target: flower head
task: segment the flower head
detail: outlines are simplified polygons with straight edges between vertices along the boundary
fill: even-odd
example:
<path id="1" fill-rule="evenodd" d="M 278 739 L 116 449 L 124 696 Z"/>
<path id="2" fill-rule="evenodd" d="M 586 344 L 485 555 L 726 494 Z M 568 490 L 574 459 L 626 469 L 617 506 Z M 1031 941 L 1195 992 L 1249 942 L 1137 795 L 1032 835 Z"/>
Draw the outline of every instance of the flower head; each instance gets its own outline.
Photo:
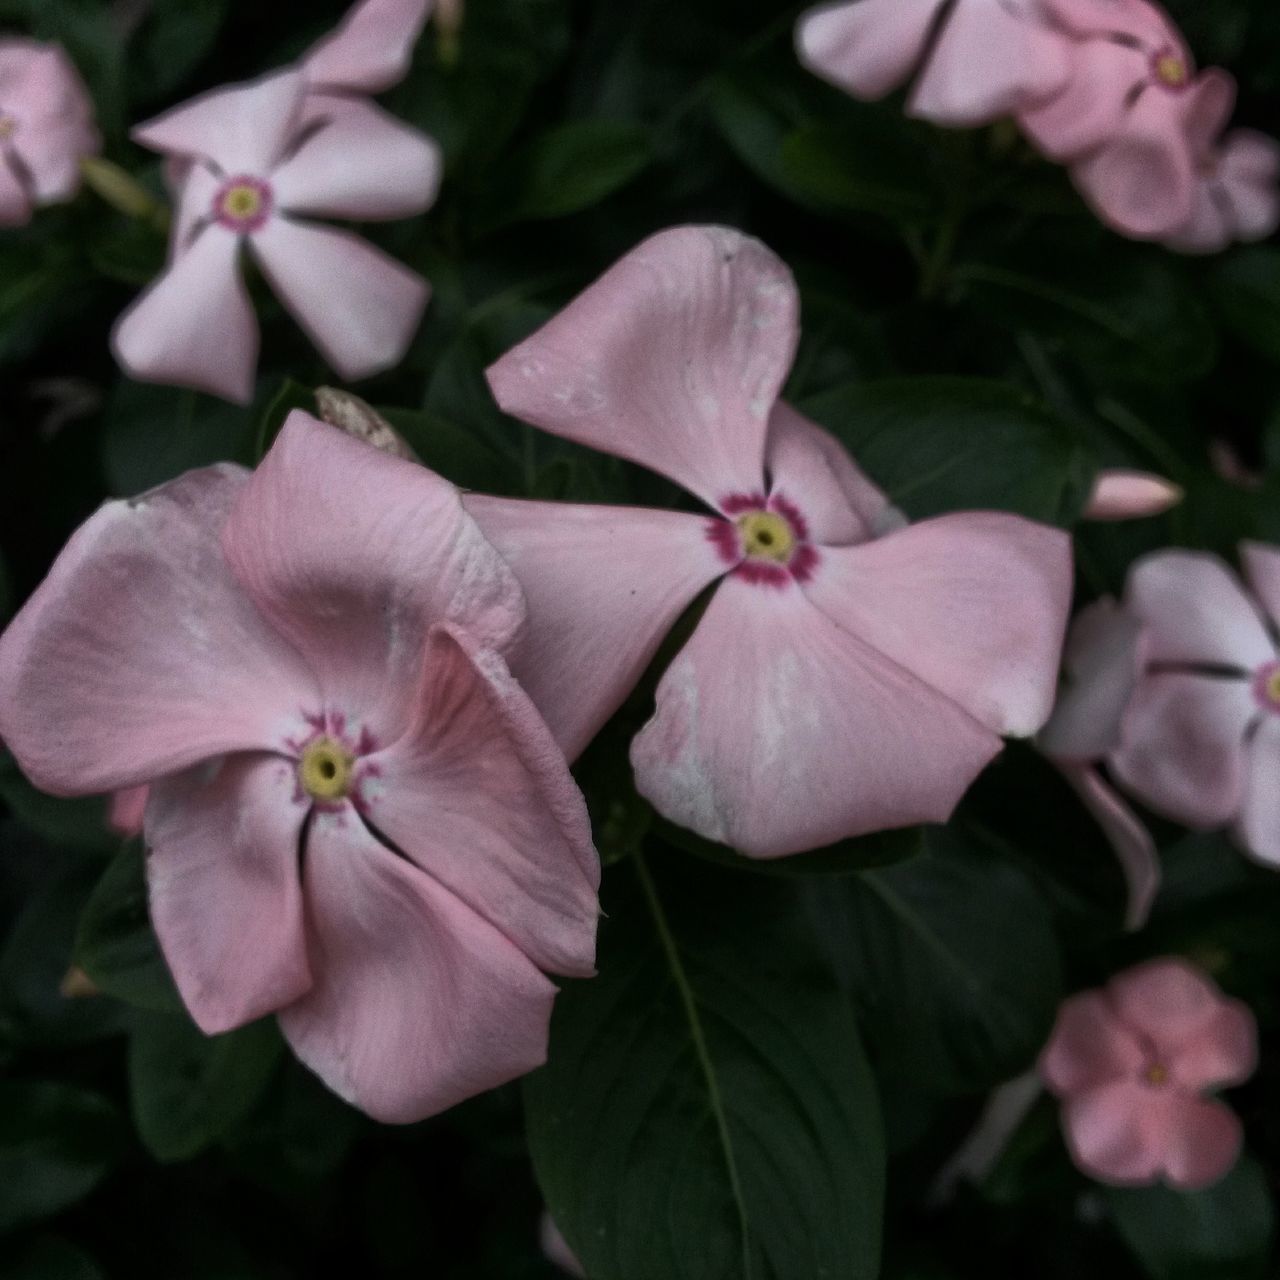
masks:
<path id="1" fill-rule="evenodd" d="M 1204 1096 L 1208 1091 L 1246 1081 L 1256 1067 L 1256 1030 L 1252 1013 L 1238 1001 L 1227 999 L 1205 975 L 1179 959 L 1167 958 L 1147 962 L 1112 979 L 1105 989 L 1078 994 L 1064 1002 L 1039 1067 L 1046 1085 L 1063 1101 L 1062 1124 L 1074 1162 L 1090 1176 L 1115 1185 L 1143 1185 L 1162 1180 L 1182 1189 L 1201 1189 L 1225 1175 L 1238 1158 L 1243 1138 L 1239 1120 L 1225 1104 Z"/>
<path id="2" fill-rule="evenodd" d="M 31 780 L 55 794 L 83 794 L 147 785 L 145 832 L 152 917 L 186 1007 L 205 1032 L 219 1032 L 275 1011 L 294 1051 L 336 1091 L 381 1120 L 414 1120 L 540 1064 L 554 990 L 542 972 L 592 973 L 598 872 L 584 805 L 549 732 L 501 659 L 524 619 L 518 586 L 443 480 L 295 412 L 255 474 L 229 465 L 191 473 L 133 501 L 108 503 L 76 535 L 0 642 L 0 732 Z"/>
<path id="3" fill-rule="evenodd" d="M 77 71 L 60 47 L 22 39 L 0 39 L 0 227 L 26 224 L 37 206 L 69 200 L 79 189 L 81 160 L 98 152 L 102 143 L 94 123 L 93 105 Z"/>
<path id="4" fill-rule="evenodd" d="M 700 514 L 467 497 L 468 507 L 520 577 L 530 603 L 530 628 L 513 666 L 570 755 L 577 754 L 633 687 L 672 622 L 706 586 L 719 583 L 697 627 L 658 684 L 656 712 L 632 745 L 638 787 L 667 817 L 756 857 L 780 856 L 867 831 L 945 818 L 976 774 L 1000 749 L 1000 734 L 1032 734 L 1049 714 L 1070 589 L 1070 550 L 1065 534 L 1010 515 L 980 512 L 945 516 L 908 527 L 835 439 L 778 399 L 798 341 L 798 295 L 788 271 L 763 244 L 721 227 L 684 227 L 658 234 L 631 252 L 549 323 L 491 367 L 489 379 L 500 406 L 525 421 L 650 467 L 681 483 L 706 505 Z"/>
<path id="5" fill-rule="evenodd" d="M 948 7 L 945 0 L 838 0 L 809 11 L 800 20 L 795 37 L 800 59 L 811 71 L 860 99 L 879 99 L 918 73 L 908 108 L 911 114 L 942 124 L 964 127 L 982 124 L 1046 102 L 1064 87 L 1069 73 L 1068 41 L 1043 19 L 1041 0 L 958 0 Z"/>

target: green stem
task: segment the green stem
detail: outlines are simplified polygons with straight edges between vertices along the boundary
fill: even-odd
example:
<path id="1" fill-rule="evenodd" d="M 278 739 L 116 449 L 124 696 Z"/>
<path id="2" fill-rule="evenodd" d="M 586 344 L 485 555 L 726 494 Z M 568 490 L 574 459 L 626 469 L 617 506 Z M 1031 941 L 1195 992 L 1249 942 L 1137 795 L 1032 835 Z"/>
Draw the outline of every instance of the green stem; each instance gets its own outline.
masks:
<path id="1" fill-rule="evenodd" d="M 167 232 L 170 221 L 169 207 L 157 199 L 121 167 L 101 157 L 92 156 L 82 159 L 80 168 L 85 184 L 110 206 L 125 215 L 153 226 L 157 231 Z"/>

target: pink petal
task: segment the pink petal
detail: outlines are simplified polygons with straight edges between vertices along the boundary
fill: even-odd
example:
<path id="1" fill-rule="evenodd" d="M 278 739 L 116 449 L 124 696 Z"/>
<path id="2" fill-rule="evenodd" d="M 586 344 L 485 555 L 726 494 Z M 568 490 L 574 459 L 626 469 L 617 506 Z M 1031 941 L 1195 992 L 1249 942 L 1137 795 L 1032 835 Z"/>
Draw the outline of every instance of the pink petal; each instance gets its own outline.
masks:
<path id="1" fill-rule="evenodd" d="M 1059 694 L 1051 718 L 1037 738 L 1037 747 L 1055 761 L 1098 761 L 1118 745 L 1124 713 L 1144 666 L 1141 623 L 1110 598 L 1103 598 L 1081 610 L 1072 624 L 1062 659 L 1069 681 Z"/>
<path id="2" fill-rule="evenodd" d="M 1216 178 L 1201 176 L 1196 185 L 1191 214 L 1186 223 L 1160 242 L 1165 246 L 1177 252 L 1189 254 L 1213 254 L 1226 249 L 1235 239 L 1232 209 Z"/>
<path id="3" fill-rule="evenodd" d="M 256 258 L 280 299 L 333 367 L 346 380 L 369 377 L 396 365 L 403 357 L 416 332 L 429 296 L 429 286 L 421 277 L 353 233 L 275 218 L 249 240 Z"/>
<path id="4" fill-rule="evenodd" d="M 229 177 L 245 174 L 266 178 L 284 155 L 298 127 L 307 82 L 297 71 L 277 72 L 250 83 L 213 90 L 134 128 L 131 135 L 138 144 L 156 151 L 211 160 Z"/>
<path id="5" fill-rule="evenodd" d="M 108 824 L 112 830 L 123 837 L 131 838 L 142 833 L 146 804 L 150 789 L 147 784 L 118 790 L 111 796 L 108 812 Z"/>
<path id="6" fill-rule="evenodd" d="M 1197 675 L 1161 674 L 1147 677 L 1139 683 L 1126 711 L 1120 746 L 1110 756 L 1110 767 L 1119 781 L 1148 807 L 1189 826 L 1206 829 L 1225 824 L 1238 814 L 1244 793 L 1246 729 L 1258 709 L 1248 681 Z"/>
<path id="7" fill-rule="evenodd" d="M 240 754 L 163 779 L 152 786 L 146 820 L 147 870 L 152 918 L 166 958 L 189 1012 L 207 1035 L 223 1032 L 280 1009 L 304 994 L 312 984 L 304 936 L 302 897 L 298 876 L 299 842 L 309 806 L 295 798 L 297 783 L 294 765 L 282 756 Z"/>
<path id="8" fill-rule="evenodd" d="M 272 174 L 272 189 L 280 208 L 292 214 L 308 214 L 360 220 L 407 218 L 423 213 L 435 200 L 443 171 L 440 149 L 431 139 L 366 100 L 314 94 L 308 96 L 304 120 L 308 140 Z"/>
<path id="9" fill-rule="evenodd" d="M 1237 1116 L 1222 1102 L 1183 1096 L 1174 1114 L 1165 1160 L 1164 1174 L 1174 1188 L 1190 1191 L 1204 1189 L 1223 1178 L 1237 1162 L 1243 1147 L 1243 1129 Z"/>
<path id="10" fill-rule="evenodd" d="M 825 549 L 817 571 L 805 590 L 812 601 L 845 631 L 872 646 L 965 709 L 974 718 L 997 733 L 1028 737 L 1044 724 L 1052 708 L 1072 586 L 1070 541 L 1064 532 L 1002 513 L 963 513 L 925 521 L 862 546 Z"/>
<path id="11" fill-rule="evenodd" d="M 309 830 L 303 870 L 313 988 L 279 1015 L 282 1030 L 301 1060 L 343 1098 L 384 1123 L 416 1122 L 536 1068 L 545 1058 L 554 987 L 509 940 L 432 879 L 378 843 L 349 809 L 337 814 L 317 812 Z"/>
<path id="12" fill-rule="evenodd" d="M 1172 550 L 1153 553 L 1139 560 L 1131 571 L 1126 589 L 1125 607 L 1146 625 L 1147 660 L 1154 663 L 1222 664 L 1251 670 L 1276 658 L 1276 652 L 1258 613 L 1236 578 L 1222 561 L 1210 554 Z"/>
<path id="13" fill-rule="evenodd" d="M 1266 865 L 1280 868 L 1280 719 L 1271 714 L 1264 717 L 1246 751 L 1247 756 L 1243 803 L 1236 825 L 1236 838 L 1252 857 Z"/>
<path id="14" fill-rule="evenodd" d="M 1161 1065 L 1176 1071 L 1183 1046 L 1198 1041 L 1213 1024 L 1226 1001 L 1215 984 L 1196 968 L 1178 957 L 1162 957 L 1131 968 L 1112 978 L 1107 987 L 1108 996 L 1118 1016 L 1153 1044 Z"/>
<path id="15" fill-rule="evenodd" d="M 234 580 L 218 545 L 218 532 L 246 479 L 243 470 L 228 465 L 190 473 L 137 499 L 106 504 L 73 536 L 43 583 L 0 639 L 0 734 L 35 784 L 56 794 L 94 794 L 135 786 L 228 751 L 276 747 L 287 733 L 296 708 L 314 702 L 315 685 L 295 653 L 262 619 Z"/>
<path id="16" fill-rule="evenodd" d="M 1182 1100 L 1172 1090 L 1151 1088 L 1135 1081 L 1111 1083 L 1066 1100 L 1062 1114 L 1063 1128 L 1074 1162 L 1085 1173 L 1102 1182 L 1114 1185 L 1143 1185 L 1156 1181 L 1164 1170 L 1167 1154 L 1174 1139 L 1173 1118 L 1176 1103 Z"/>
<path id="17" fill-rule="evenodd" d="M 1064 88 L 1071 70 L 1071 41 L 1044 25 L 1037 14 L 1029 15 L 1000 3 L 977 3 L 961 0 L 953 7 L 909 102 L 909 114 L 955 128 L 982 125 L 1054 98 Z"/>
<path id="18" fill-rule="evenodd" d="M 1238 550 L 1246 583 L 1253 592 L 1273 625 L 1280 626 L 1280 549 L 1269 545 L 1255 542 L 1243 542 Z"/>
<path id="19" fill-rule="evenodd" d="M 209 224 L 215 199 L 223 185 L 223 180 L 203 163 L 170 160 L 166 165 L 167 179 L 173 193 L 174 205 L 173 223 L 170 236 L 170 262 L 187 251 Z M 227 238 L 224 228 L 212 228 L 214 234 Z"/>
<path id="20" fill-rule="evenodd" d="M 529 623 L 510 660 L 512 669 L 542 714 L 567 757 L 575 759 L 635 686 L 673 624 L 704 587 L 727 570 L 707 536 L 708 519 L 681 513 L 642 509 L 519 501 L 468 493 L 463 502 L 487 538 L 516 573 L 528 601 Z"/>
<path id="21" fill-rule="evenodd" d="M 1088 991 L 1069 998 L 1060 1007 L 1055 1025 L 1039 1063 L 1040 1073 L 1047 1087 L 1061 1098 L 1097 1089 L 1111 1083 L 1136 1077 L 1146 1064 L 1146 1054 L 1138 1038 L 1116 1015 L 1102 992 Z"/>
<path id="22" fill-rule="evenodd" d="M 561 436 L 631 460 L 669 476 L 715 507 L 727 495 L 761 490 L 767 421 L 792 363 L 798 332 L 798 297 L 789 270 L 765 245 L 726 228 L 689 226 L 658 233 L 625 256 L 534 335 L 499 359 L 487 373 L 496 401 L 507 413 Z"/>
<path id="23" fill-rule="evenodd" d="M 944 0 L 856 0 L 827 4 L 806 12 L 796 27 L 796 45 L 799 59 L 809 70 L 855 97 L 872 100 L 885 96 L 906 81 L 922 57 L 933 22 Z"/>
<path id="24" fill-rule="evenodd" d="M 1183 489 L 1161 476 L 1146 472 L 1126 470 L 1106 470 L 1098 474 L 1089 500 L 1083 513 L 1083 519 L 1097 521 L 1116 521 L 1158 516 L 1180 503 L 1185 495 Z"/>
<path id="25" fill-rule="evenodd" d="M 1272 235 L 1280 225 L 1280 141 L 1252 130 L 1234 130 L 1223 142 L 1220 161 L 1220 178 L 1232 210 L 1236 238 L 1248 242 L 1260 241 Z"/>
<path id="26" fill-rule="evenodd" d="M 571 1276 L 586 1280 L 586 1274 L 554 1222 L 545 1210 L 539 1223 L 539 1234 L 540 1244 L 545 1257 L 552 1263 Z"/>
<path id="27" fill-rule="evenodd" d="M 429 628 L 436 622 L 456 621 L 483 642 L 503 647 L 522 624 L 523 608 L 516 580 L 464 510 L 455 488 L 422 466 L 388 455 L 300 411 L 293 412 L 242 494 L 223 532 L 223 545 L 232 569 L 260 610 L 307 659 L 320 678 L 327 704 L 370 723 L 385 747 L 413 720 L 412 694 L 419 684 L 423 648 Z"/>
<path id="28" fill-rule="evenodd" d="M 1172 45 L 1179 53 L 1186 53 L 1180 34 L 1164 11 L 1145 0 L 1041 0 L 1047 18 L 1078 36 L 1126 36 L 1151 48 Z"/>
<path id="29" fill-rule="evenodd" d="M 1171 1068 L 1178 1083 L 1185 1088 L 1197 1092 L 1242 1084 L 1252 1076 L 1258 1064 L 1257 1025 L 1251 1010 L 1240 1001 L 1221 999 L 1211 1018 L 1192 1038 L 1179 1044 L 1171 1060 Z"/>
<path id="30" fill-rule="evenodd" d="M 244 405 L 252 401 L 259 344 L 258 325 L 239 269 L 240 238 L 218 225 L 207 226 L 192 243 L 119 319 L 110 338 L 116 358 L 129 375 L 139 380 L 194 388 Z"/>
<path id="31" fill-rule="evenodd" d="M 886 495 L 856 465 L 838 440 L 781 400 L 773 409 L 769 426 L 767 465 L 774 492 L 783 494 L 802 506 L 813 542 L 826 545 L 840 545 L 868 541 L 894 523 L 894 512 Z"/>
<path id="32" fill-rule="evenodd" d="M 631 753 L 638 788 L 667 818 L 755 858 L 783 856 L 877 830 L 946 819 L 971 781 L 999 750 L 1000 741 L 953 703 L 859 639 L 838 629 L 794 587 L 764 587 L 730 577 L 720 585 L 692 636 L 658 684 L 656 713 L 636 738 Z"/>
<path id="33" fill-rule="evenodd" d="M 1058 768 L 1101 828 L 1118 859 L 1128 888 L 1125 929 L 1136 932 L 1146 924 L 1162 881 L 1162 869 L 1153 838 L 1143 823 L 1094 767 L 1058 762 Z"/>
<path id="34" fill-rule="evenodd" d="M 33 210 L 29 191 L 19 180 L 9 164 L 0 155 L 0 227 L 14 227 L 26 225 L 30 220 Z"/>
<path id="35" fill-rule="evenodd" d="M 374 94 L 383 92 L 401 81 L 408 72 L 414 48 L 433 6 L 433 0 L 360 0 L 349 11 L 337 29 L 319 42 L 305 56 L 301 65 L 311 86 L 329 89 L 345 89 Z"/>
<path id="36" fill-rule="evenodd" d="M 481 651 L 457 630 L 434 627 L 427 641 L 421 689 L 413 700 L 417 719 L 404 738 L 368 761 L 380 781 L 366 817 L 431 877 L 511 941 L 540 969 L 580 977 L 593 976 L 598 905 L 599 869 L 585 803 L 552 736 L 529 699 L 492 651 Z"/>

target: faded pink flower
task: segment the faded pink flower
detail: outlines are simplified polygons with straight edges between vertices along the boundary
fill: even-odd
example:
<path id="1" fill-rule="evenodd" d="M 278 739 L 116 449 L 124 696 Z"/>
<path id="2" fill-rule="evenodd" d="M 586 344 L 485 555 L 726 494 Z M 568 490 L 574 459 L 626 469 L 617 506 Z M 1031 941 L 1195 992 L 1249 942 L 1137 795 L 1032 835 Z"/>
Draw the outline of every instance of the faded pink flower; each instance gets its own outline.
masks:
<path id="1" fill-rule="evenodd" d="M 318 92 L 302 71 L 285 71 L 251 84 L 214 91 L 133 131 L 137 141 L 178 160 L 170 176 L 180 193 L 170 267 L 121 318 L 112 337 L 117 357 L 129 373 L 141 379 L 190 386 L 243 403 L 252 398 L 259 335 L 238 262 L 246 248 L 287 307 L 336 370 L 347 380 L 369 376 L 399 362 L 412 338 L 429 295 L 425 280 L 354 234 L 311 223 L 309 215 L 365 220 L 411 217 L 430 207 L 438 186 L 441 164 L 435 143 L 365 99 Z"/>
<path id="2" fill-rule="evenodd" d="M 1193 210 L 1190 219 L 1163 242 L 1170 248 L 1187 253 L 1216 253 L 1237 241 L 1252 242 L 1266 239 L 1280 227 L 1280 141 L 1253 130 L 1239 129 L 1226 134 L 1219 142 L 1208 142 L 1200 153 Z"/>
<path id="3" fill-rule="evenodd" d="M 1195 139 L 1220 129 L 1234 103 L 1235 83 L 1228 74 L 1215 68 L 1198 75 L 1182 35 L 1164 12 L 1146 0 L 1044 0 L 1049 17 L 1074 37 L 1069 43 L 1071 71 L 1065 90 L 1046 104 L 1020 111 L 1019 120 L 1028 137 L 1050 158 L 1069 164 L 1073 181 L 1099 217 L 1119 233 L 1136 238 L 1163 238 L 1188 222 L 1193 210 L 1198 156 Z"/>
<path id="4" fill-rule="evenodd" d="M 1045 1085 L 1063 1101 L 1062 1126 L 1074 1163 L 1089 1176 L 1113 1185 L 1147 1185 L 1162 1180 L 1180 1189 L 1202 1189 L 1223 1177 L 1237 1161 L 1244 1140 L 1239 1119 L 1225 1104 L 1205 1095 L 1212 1090 L 1245 1082 L 1256 1070 L 1256 1025 L 1251 1011 L 1238 1001 L 1225 998 L 1208 977 L 1180 959 L 1163 957 L 1115 976 L 1104 989 L 1077 994 L 1064 1002 L 1050 1040 L 1039 1062 Z"/>
<path id="5" fill-rule="evenodd" d="M 0 39 L 0 227 L 24 225 L 37 207 L 69 200 L 79 191 L 81 160 L 100 151 L 101 141 L 94 123 L 93 104 L 76 69 L 60 47 L 23 39 Z"/>
<path id="6" fill-rule="evenodd" d="M 295 411 L 256 473 L 227 465 L 190 473 L 135 500 L 108 503 L 78 532 L 0 641 L 0 732 L 33 783 L 56 794 L 86 794 L 150 785 L 144 820 L 151 910 L 159 940 L 189 1012 L 206 1033 L 225 1031 L 274 1011 L 293 1050 L 338 1093 L 382 1121 L 413 1121 L 534 1068 L 544 1060 L 554 987 L 543 973 L 592 974 L 599 870 L 584 805 L 552 736 L 501 659 L 525 615 L 517 584 L 444 481 Z"/>
<path id="7" fill-rule="evenodd" d="M 801 17 L 795 34 L 799 58 L 808 69 L 856 98 L 877 100 L 906 83 L 918 72 L 908 105 L 909 114 L 953 127 L 978 125 L 1046 103 L 1064 88 L 1071 68 L 1067 39 L 1043 20 L 1043 0 L 958 0 L 948 7 L 945 0 L 839 0 L 811 10 Z"/>
<path id="8" fill-rule="evenodd" d="M 1161 476 L 1146 472 L 1119 469 L 1103 470 L 1098 475 L 1082 516 L 1086 520 L 1108 522 L 1158 516 L 1180 503 L 1185 494 L 1181 488 Z"/>
<path id="9" fill-rule="evenodd" d="M 1064 532 L 991 511 L 949 515 L 907 526 L 834 439 L 778 399 L 798 338 L 798 294 L 787 268 L 763 244 L 721 227 L 683 227 L 659 233 L 628 254 L 551 321 L 489 369 L 490 384 L 503 409 L 543 429 L 648 466 L 681 483 L 707 505 L 703 514 L 467 497 L 468 508 L 519 576 L 529 601 L 531 630 L 512 664 L 569 755 L 577 755 L 632 688 L 673 622 L 707 586 L 718 583 L 697 626 L 658 685 L 656 712 L 631 746 L 638 788 L 666 817 L 753 857 L 775 857 L 878 829 L 944 819 L 1001 745 L 1000 734 L 1033 734 L 1049 715 L 1070 593 L 1070 545 Z"/>

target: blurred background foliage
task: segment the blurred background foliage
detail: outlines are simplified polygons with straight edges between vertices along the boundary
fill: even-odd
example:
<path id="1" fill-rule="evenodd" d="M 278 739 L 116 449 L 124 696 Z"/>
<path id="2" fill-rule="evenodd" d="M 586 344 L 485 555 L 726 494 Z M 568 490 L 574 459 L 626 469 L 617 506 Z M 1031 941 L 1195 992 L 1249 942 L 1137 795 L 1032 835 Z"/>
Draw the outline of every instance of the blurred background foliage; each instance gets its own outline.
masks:
<path id="1" fill-rule="evenodd" d="M 1031 748 L 1014 746 L 982 779 L 949 829 L 891 835 L 760 868 L 657 822 L 630 788 L 623 744 L 648 707 L 650 678 L 579 765 L 607 868 L 601 977 L 561 996 L 547 1070 L 416 1127 L 380 1129 L 325 1092 L 286 1052 L 269 1022 L 207 1042 L 183 1015 L 147 924 L 141 849 L 108 833 L 102 803 L 46 800 L 0 759 L 0 1280 L 270 1280 L 326 1274 L 508 1280 L 555 1275 L 535 1246 L 544 1197 L 598 1280 L 870 1280 L 944 1280 L 997 1277 L 1253 1280 L 1277 1274 L 1272 1209 L 1280 1189 L 1280 878 L 1252 867 L 1224 840 L 1156 824 L 1168 880 L 1150 928 L 1134 938 L 1121 933 L 1123 884 L 1101 835 Z M 803 294 L 804 339 L 787 395 L 841 437 L 909 515 L 989 505 L 1072 526 L 1099 465 L 1152 468 L 1184 485 L 1188 500 L 1164 519 L 1077 529 L 1081 599 L 1118 589 L 1134 556 L 1173 543 L 1231 554 L 1241 537 L 1280 540 L 1280 249 L 1273 242 L 1198 261 L 1118 239 L 1091 219 L 1060 171 L 1038 161 L 1009 128 L 947 134 L 903 119 L 899 104 L 857 105 L 799 70 L 789 40 L 798 7 L 757 0 L 470 0 L 456 42 L 429 27 L 412 73 L 388 106 L 441 140 L 449 169 L 440 203 L 427 217 L 370 232 L 434 282 L 429 316 L 404 365 L 364 387 L 430 464 L 463 486 L 540 497 L 678 504 L 668 483 L 505 420 L 484 389 L 483 367 L 649 232 L 687 220 L 728 222 L 762 238 L 794 268 Z M 0 621 L 33 589 L 68 534 L 104 497 L 133 494 L 216 458 L 254 461 L 288 410 L 333 376 L 265 290 L 256 290 L 265 335 L 253 409 L 123 379 L 106 348 L 111 321 L 163 264 L 162 235 L 86 195 L 0 240 Z M 1197 1196 L 1090 1186 L 1067 1162 L 1049 1103 L 1034 1110 L 992 1176 L 939 1205 L 936 1173 L 970 1129 L 990 1088 L 1031 1064 L 1062 996 L 1149 954 L 1187 953 L 1260 1016 L 1264 1069 L 1231 1099 L 1247 1126 L 1249 1154 L 1225 1184 Z M 339 19 L 343 0 L 0 0 L 0 28 L 63 42 L 90 83 L 111 158 L 160 195 L 158 163 L 127 140 L 128 125 L 198 91 L 284 64 Z M 1201 63 L 1227 65 L 1241 81 L 1241 123 L 1280 126 L 1280 10 L 1272 0 L 1171 1 Z M 1229 446 L 1250 480 L 1231 485 L 1208 465 L 1213 442 Z"/>

